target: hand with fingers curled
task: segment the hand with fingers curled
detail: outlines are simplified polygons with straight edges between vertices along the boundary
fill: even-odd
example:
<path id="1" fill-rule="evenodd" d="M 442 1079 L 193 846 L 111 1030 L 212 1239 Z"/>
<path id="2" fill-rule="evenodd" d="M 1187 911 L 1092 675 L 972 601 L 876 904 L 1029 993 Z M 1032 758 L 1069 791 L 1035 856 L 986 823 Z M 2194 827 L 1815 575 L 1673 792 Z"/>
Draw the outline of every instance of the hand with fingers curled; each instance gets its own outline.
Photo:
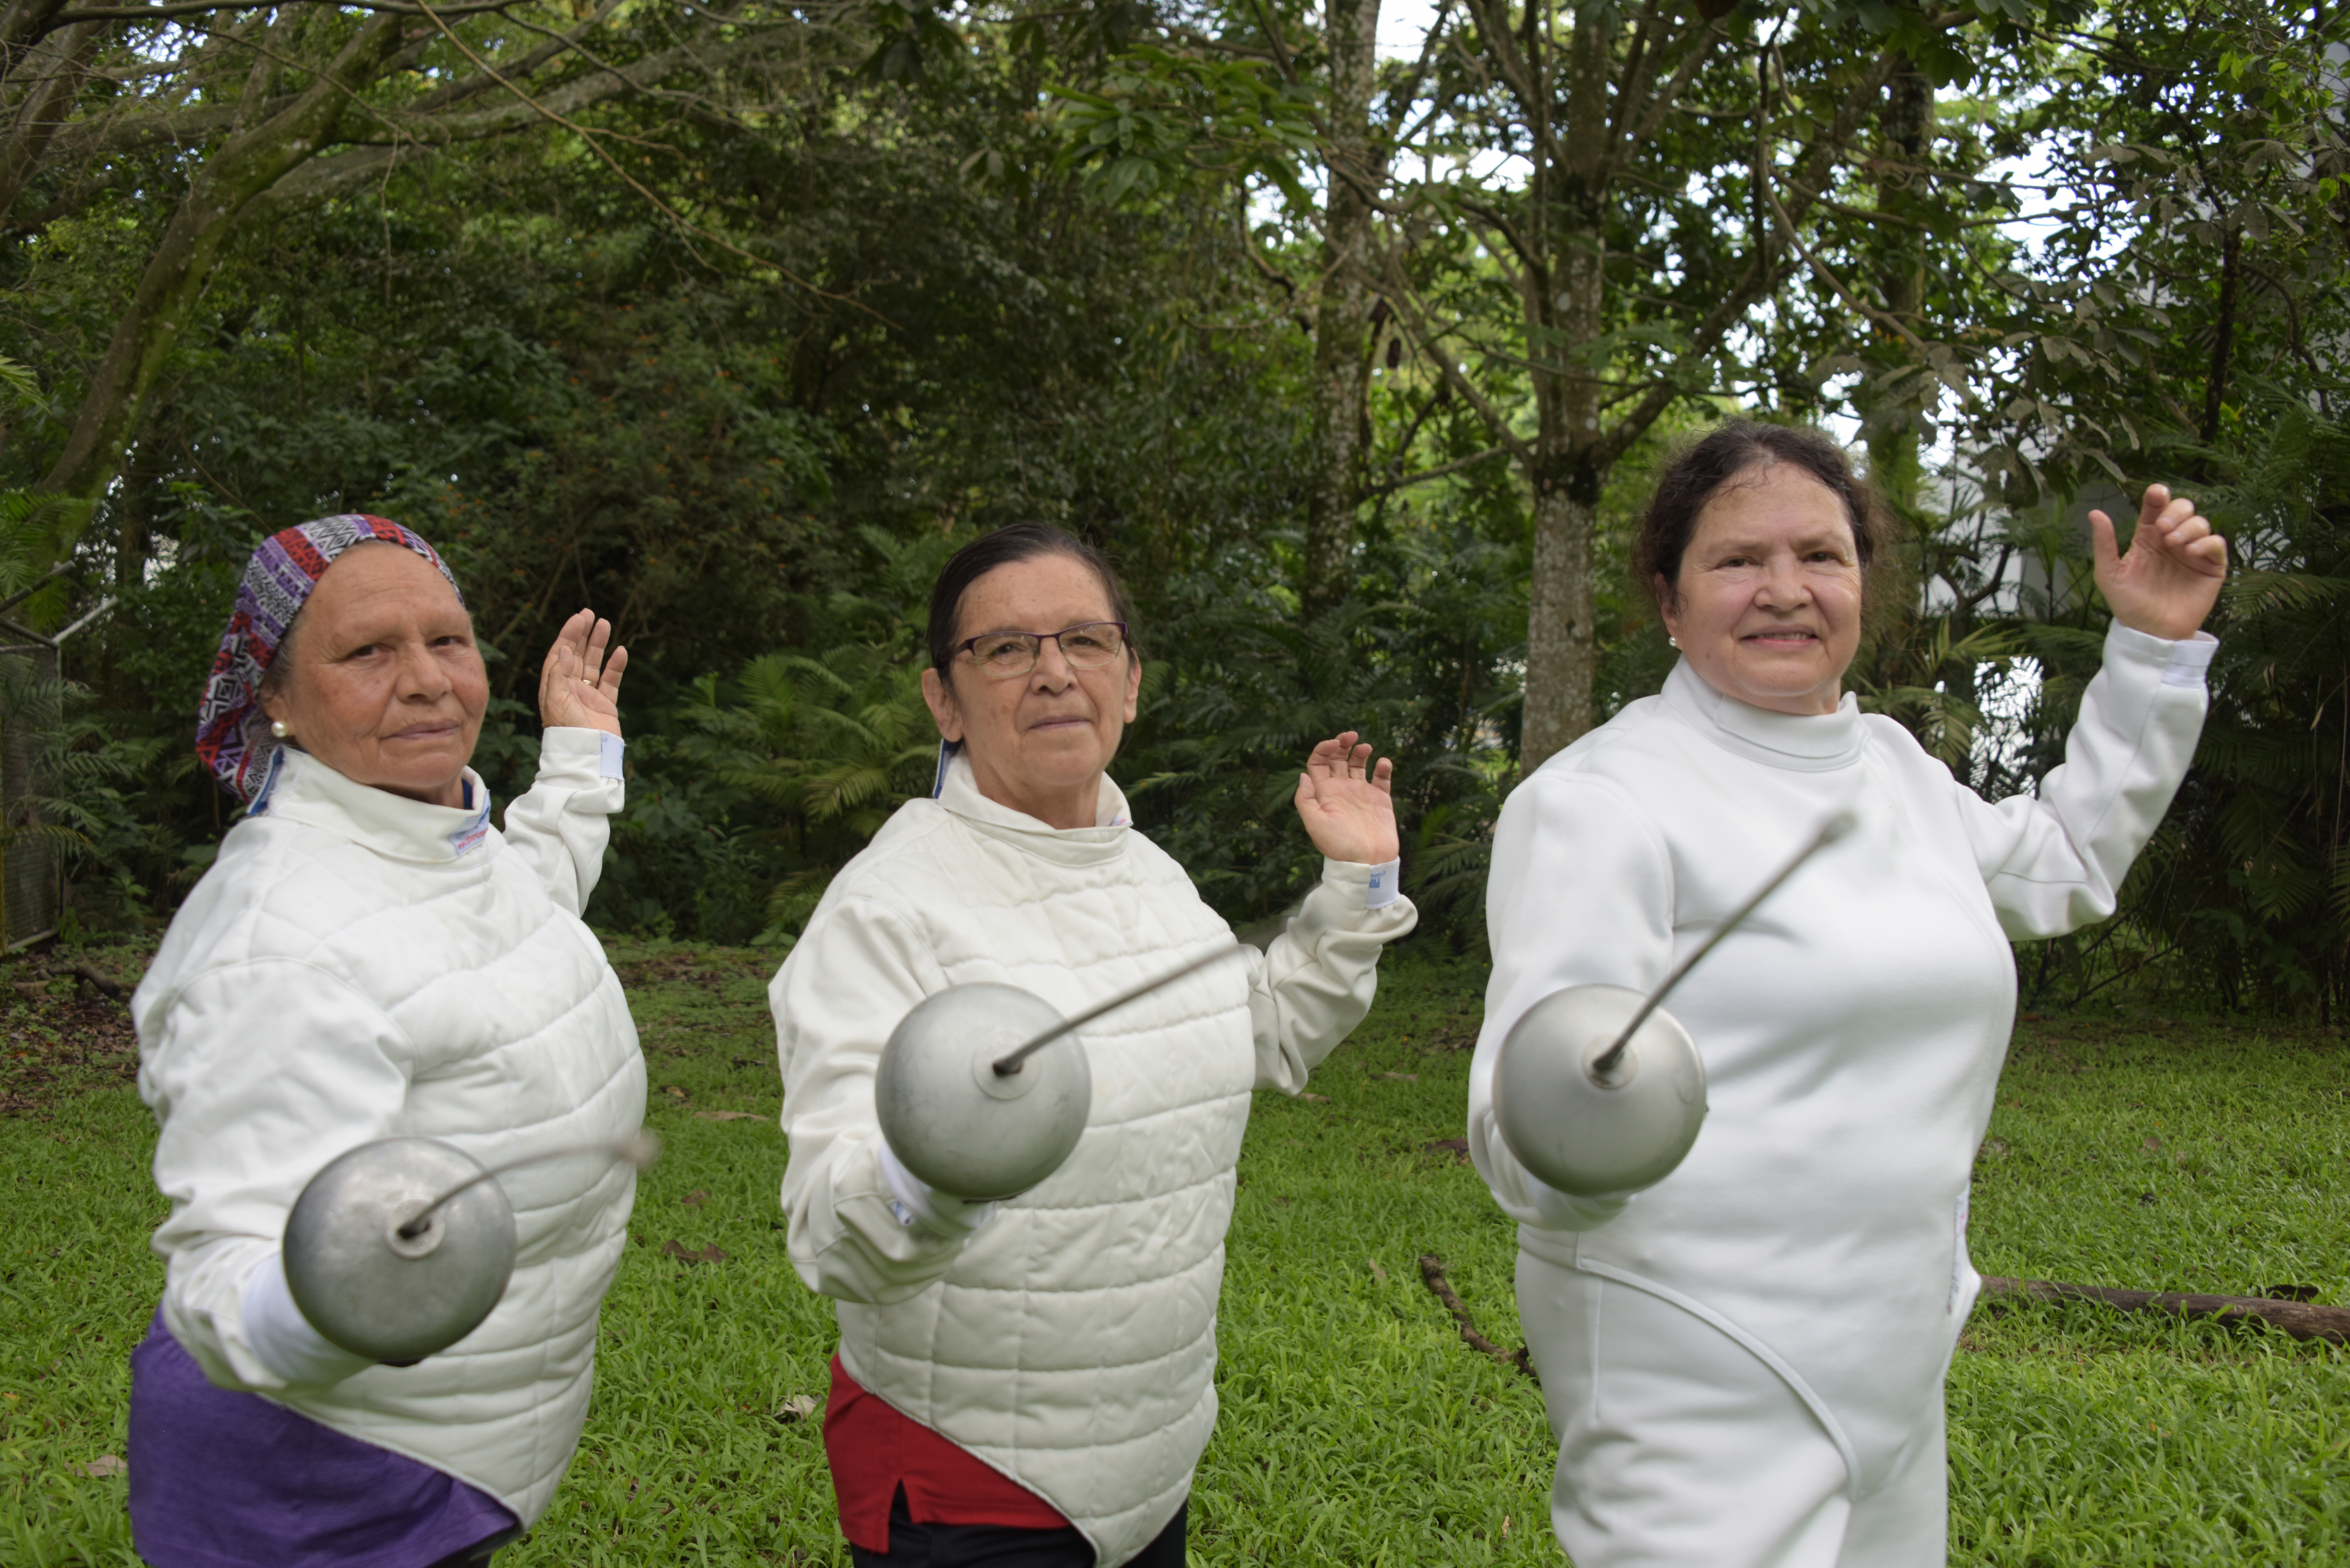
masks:
<path id="1" fill-rule="evenodd" d="M 2227 542 L 2187 497 L 2175 497 L 2164 484 L 2151 484 L 2143 493 L 2137 527 L 2126 554 L 2118 552 L 2114 522 L 2103 510 L 2090 512 L 2095 581 L 2116 619 L 2131 629 L 2176 642 L 2193 638 L 2214 607 L 2230 564 Z"/>
<path id="2" fill-rule="evenodd" d="M 542 726 L 594 729 L 618 736 L 622 733 L 617 701 L 629 655 L 623 646 L 608 649 L 612 628 L 609 621 L 597 618 L 591 609 L 582 608 L 566 621 L 546 654 L 542 669 L 539 706 Z"/>
<path id="3" fill-rule="evenodd" d="M 1315 745 L 1299 779 L 1294 804 L 1315 846 L 1331 860 L 1378 866 L 1399 857 L 1399 838 L 1392 802 L 1392 760 L 1381 757 L 1373 764 L 1373 747 L 1347 731 Z"/>

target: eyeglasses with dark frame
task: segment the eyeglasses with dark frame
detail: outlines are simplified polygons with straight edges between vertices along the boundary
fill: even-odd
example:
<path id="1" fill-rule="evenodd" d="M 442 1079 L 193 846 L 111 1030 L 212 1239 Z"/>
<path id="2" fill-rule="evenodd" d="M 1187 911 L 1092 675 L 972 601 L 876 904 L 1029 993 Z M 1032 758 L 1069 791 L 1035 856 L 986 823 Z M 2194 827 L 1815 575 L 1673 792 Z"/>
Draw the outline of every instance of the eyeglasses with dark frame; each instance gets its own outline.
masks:
<path id="1" fill-rule="evenodd" d="M 1098 669 L 1115 661 L 1125 649 L 1128 628 L 1122 621 L 1097 621 L 1076 624 L 1054 632 L 991 631 L 955 644 L 954 654 L 970 653 L 981 670 L 992 679 L 1013 679 L 1031 674 L 1039 661 L 1044 642 L 1050 639 L 1058 645 L 1063 658 L 1073 669 Z"/>

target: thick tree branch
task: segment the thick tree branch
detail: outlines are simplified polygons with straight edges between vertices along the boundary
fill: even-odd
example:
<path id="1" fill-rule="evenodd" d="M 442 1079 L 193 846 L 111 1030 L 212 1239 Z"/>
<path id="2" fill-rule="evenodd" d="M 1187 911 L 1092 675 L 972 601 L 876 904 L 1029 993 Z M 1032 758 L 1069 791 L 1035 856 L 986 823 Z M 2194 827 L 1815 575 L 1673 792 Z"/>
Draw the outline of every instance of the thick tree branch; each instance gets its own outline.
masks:
<path id="1" fill-rule="evenodd" d="M 231 136 L 203 165 L 151 256 L 91 381 L 73 430 L 41 488 L 68 502 L 76 531 L 119 470 L 125 441 L 147 393 L 180 335 L 237 215 L 257 197 L 330 142 L 359 88 L 374 78 L 401 42 L 400 17 L 382 13 L 369 18 L 293 101 Z M 268 75 L 256 71 L 249 85 L 265 93 Z"/>
<path id="2" fill-rule="evenodd" d="M 47 70 L 26 89 L 5 140 L 0 142 L 0 218 L 5 218 L 26 184 L 45 161 L 47 148 L 71 114 L 73 102 L 99 42 L 100 29 L 94 23 L 46 38 L 35 52 L 46 57 Z"/>
<path id="3" fill-rule="evenodd" d="M 53 19 L 56 26 L 93 21 L 134 21 L 172 19 L 186 16 L 236 9 L 217 0 L 179 0 L 163 5 L 107 7 L 86 7 L 59 11 Z M 336 8 L 409 16 L 427 16 L 425 7 L 395 0 L 295 0 L 295 3 L 332 4 Z M 515 0 L 473 0 L 441 8 L 441 15 L 463 16 L 507 9 Z"/>

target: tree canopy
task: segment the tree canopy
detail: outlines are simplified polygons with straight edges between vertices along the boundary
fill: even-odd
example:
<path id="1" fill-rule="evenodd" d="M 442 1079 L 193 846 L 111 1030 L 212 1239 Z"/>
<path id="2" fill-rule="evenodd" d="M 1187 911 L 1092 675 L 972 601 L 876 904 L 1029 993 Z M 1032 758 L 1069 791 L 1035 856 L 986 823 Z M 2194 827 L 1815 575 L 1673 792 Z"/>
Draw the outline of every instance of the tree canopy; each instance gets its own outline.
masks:
<path id="1" fill-rule="evenodd" d="M 593 918 L 608 924 L 787 943 L 827 877 L 926 774 L 930 733 L 911 683 L 930 573 L 978 530 L 1042 517 L 1104 544 L 1137 594 L 1146 709 L 1119 768 L 1142 817 L 1235 918 L 1278 910 L 1311 871 L 1281 809 L 1296 755 L 1315 735 L 1361 727 L 1399 755 L 1411 883 L 1440 940 L 1477 942 L 1485 835 L 1515 777 L 1660 680 L 1670 660 L 1623 547 L 1648 473 L 1677 438 L 1728 410 L 1827 424 L 1852 441 L 1902 518 L 1910 585 L 1854 669 L 1853 685 L 1987 793 L 2026 788 L 2054 762 L 2105 615 L 2086 587 L 2082 511 L 2156 479 L 2208 497 L 2239 553 L 2204 764 L 2108 927 L 2019 959 L 2043 993 L 2173 982 L 2271 1005 L 2333 1009 L 2350 985 L 2342 634 L 2345 37 L 2337 14 L 2216 0 L 1436 5 L 1416 47 L 1383 56 L 1378 0 L 647 7 L 613 0 L 130 5 L 5 0 L 0 24 L 0 596 L 29 635 L 112 607 L 68 643 L 48 782 L 9 809 L 73 829 L 71 919 L 114 925 L 166 915 L 226 825 L 184 738 L 243 555 L 265 532 L 338 509 L 387 512 L 443 545 L 463 581 L 497 685 L 481 765 L 502 795 L 526 782 L 536 654 L 565 614 L 592 603 L 631 647 L 632 798 Z"/>

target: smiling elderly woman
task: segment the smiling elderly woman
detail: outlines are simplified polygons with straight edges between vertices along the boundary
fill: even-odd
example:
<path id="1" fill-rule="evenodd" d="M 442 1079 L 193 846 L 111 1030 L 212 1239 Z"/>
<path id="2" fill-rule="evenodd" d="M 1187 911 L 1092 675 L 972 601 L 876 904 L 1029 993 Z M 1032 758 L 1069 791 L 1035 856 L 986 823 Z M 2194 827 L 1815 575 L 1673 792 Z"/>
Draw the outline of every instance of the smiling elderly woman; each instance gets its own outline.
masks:
<path id="1" fill-rule="evenodd" d="M 1493 963 L 1468 1105 L 1471 1156 L 1503 1208 L 1519 1222 L 1518 1303 L 1560 1449 L 1552 1520 L 1577 1568 L 1940 1568 L 1947 1555 L 1942 1376 L 1980 1283 L 1964 1248 L 1969 1175 L 1990 1111 L 2016 998 L 2009 938 L 2049 937 L 2112 913 L 2117 887 L 2183 779 L 2199 732 L 2212 640 L 2198 633 L 2225 575 L 2226 547 L 2187 502 L 2150 486 L 2126 556 L 2104 513 L 2093 513 L 2096 580 L 2114 613 L 2102 671 L 2085 689 L 2064 761 L 2033 795 L 1985 803 L 1887 719 L 1863 716 L 1840 683 L 1859 643 L 1867 579 L 1887 556 L 1877 512 L 1840 449 L 1818 433 L 1730 421 L 1672 463 L 1645 519 L 1637 551 L 1682 658 L 1664 687 L 1539 767 L 1509 797 L 1496 830 L 1488 896 Z M 1684 1164 L 1638 1197 L 1585 1200 L 1546 1189 L 1519 1164 L 1496 1130 L 1492 1085 L 1499 1044 L 1536 1001 L 1579 982 L 1651 990 L 1834 812 L 1849 807 L 1858 827 L 1803 871 L 1674 992 L 1670 1005 L 1705 1054 L 1711 1114 Z"/>
<path id="2" fill-rule="evenodd" d="M 172 1210 L 153 1240 L 168 1264 L 164 1297 L 147 1341 L 134 1353 L 129 1455 L 135 1545 L 156 1568 L 411 1568 L 481 1561 L 541 1514 L 569 1460 L 588 1411 L 598 1306 L 619 1260 L 634 1175 L 585 1160 L 544 1162 L 506 1177 L 520 1246 L 504 1299 L 474 1332 L 446 1351 L 408 1366 L 374 1366 L 321 1336 L 292 1302 L 278 1250 L 289 1208 L 313 1173 L 355 1146 L 396 1134 L 439 1138 L 487 1164 L 634 1134 L 644 1112 L 645 1074 L 624 997 L 598 941 L 580 920 L 622 793 L 617 699 L 626 651 L 604 652 L 610 628 L 583 609 L 564 627 L 542 668 L 540 774 L 497 830 L 471 759 L 488 699 L 487 679 L 464 605 L 439 556 L 417 535 L 380 517 L 321 518 L 276 535 L 254 553 L 200 712 L 198 753 L 250 806 L 177 915 L 134 1001 L 142 1092 L 161 1127 L 153 1170 Z"/>
<path id="3" fill-rule="evenodd" d="M 1088 1121 L 1068 1161 L 1026 1194 L 989 1205 L 930 1191 L 898 1162 L 878 1129 L 873 1081 L 882 1045 L 910 1007 L 947 987 L 982 980 L 1024 987 L 1066 1016 L 1232 938 L 1178 866 L 1130 825 L 1122 794 L 1105 774 L 1137 706 L 1141 668 L 1117 581 L 1098 554 L 1059 530 L 1024 524 L 976 540 L 950 562 L 931 594 L 926 694 L 944 742 L 935 798 L 908 803 L 836 880 L 773 984 L 791 1152 L 783 1189 L 792 1261 L 810 1287 L 837 1299 L 841 1336 L 825 1433 L 844 1529 L 858 1564 L 1181 1568 L 1191 1476 L 1214 1421 L 1214 1320 L 1240 1145 L 1254 1088 L 1295 1092 L 1369 1008 L 1380 948 L 1411 929 L 1416 916 L 1394 890 L 1398 846 L 1386 763 L 1347 732 L 1315 747 L 1295 805 L 1325 863 L 1322 878 L 1267 951 L 1193 973 L 1085 1030 L 1094 1095 Z"/>

